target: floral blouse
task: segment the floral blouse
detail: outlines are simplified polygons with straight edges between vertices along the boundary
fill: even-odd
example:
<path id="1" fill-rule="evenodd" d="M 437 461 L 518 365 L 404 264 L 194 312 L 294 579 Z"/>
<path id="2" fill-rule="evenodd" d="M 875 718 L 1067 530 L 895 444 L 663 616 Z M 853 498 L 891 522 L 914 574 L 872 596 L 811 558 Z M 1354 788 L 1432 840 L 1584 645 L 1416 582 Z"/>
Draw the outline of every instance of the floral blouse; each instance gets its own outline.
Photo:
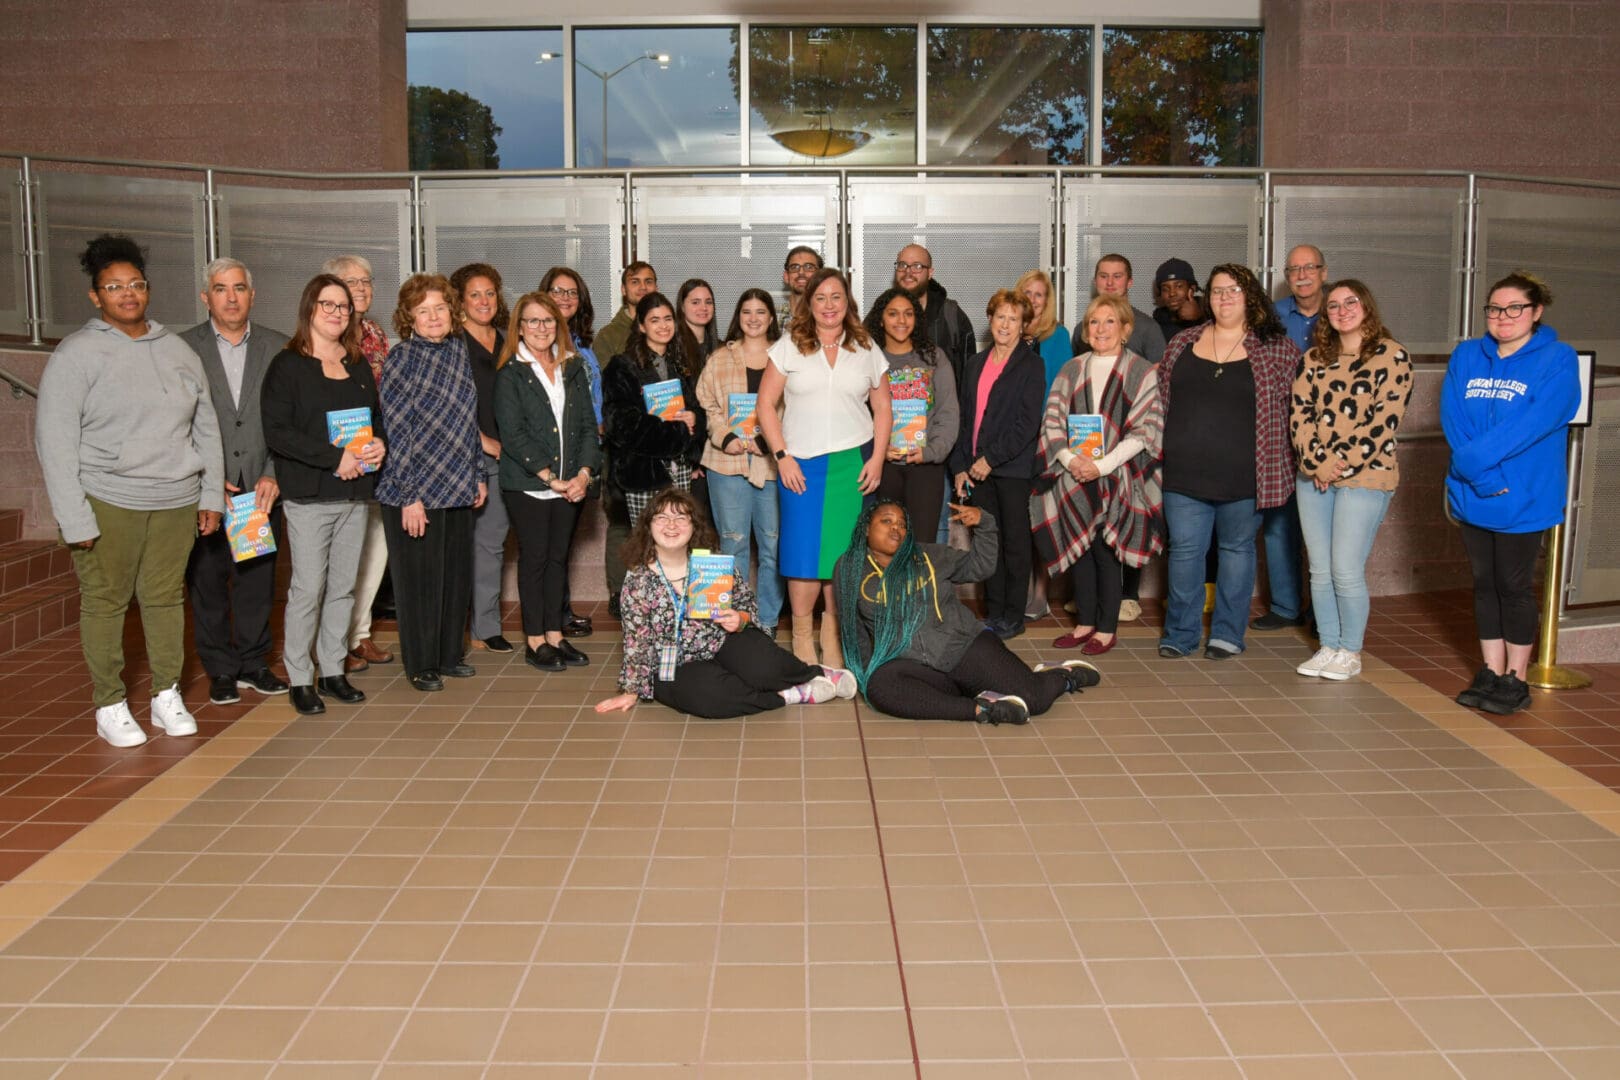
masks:
<path id="1" fill-rule="evenodd" d="M 664 644 L 674 642 L 679 630 L 680 660 L 682 664 L 712 659 L 724 644 L 729 632 L 710 620 L 684 619 L 677 629 L 675 602 L 659 570 L 648 565 L 628 571 L 621 592 L 621 617 L 624 652 L 619 681 L 620 689 L 651 701 L 659 663 L 659 649 Z M 746 614 L 751 621 L 757 618 L 756 597 L 744 575 L 738 574 L 733 591 L 733 609 Z"/>
<path id="2" fill-rule="evenodd" d="M 360 351 L 367 361 L 372 370 L 374 381 L 380 386 L 384 366 L 389 350 L 388 338 L 380 325 L 363 315 L 360 319 Z"/>

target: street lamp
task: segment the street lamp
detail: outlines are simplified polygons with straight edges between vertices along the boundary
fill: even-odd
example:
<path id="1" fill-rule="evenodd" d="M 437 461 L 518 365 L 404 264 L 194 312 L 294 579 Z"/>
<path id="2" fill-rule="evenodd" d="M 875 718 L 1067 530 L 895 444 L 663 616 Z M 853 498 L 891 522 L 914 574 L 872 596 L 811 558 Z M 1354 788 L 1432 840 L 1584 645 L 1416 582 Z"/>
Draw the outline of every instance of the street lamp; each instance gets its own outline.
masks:
<path id="1" fill-rule="evenodd" d="M 601 164 L 605 167 L 607 163 L 608 110 L 608 84 L 610 80 L 641 61 L 652 61 L 657 63 L 662 71 L 667 69 L 672 57 L 667 53 L 655 53 L 649 50 L 631 59 L 610 72 L 604 72 L 596 69 L 576 58 L 576 64 L 600 79 L 602 87 L 602 105 Z M 558 53 L 542 52 L 536 62 L 537 64 L 560 58 Z"/>

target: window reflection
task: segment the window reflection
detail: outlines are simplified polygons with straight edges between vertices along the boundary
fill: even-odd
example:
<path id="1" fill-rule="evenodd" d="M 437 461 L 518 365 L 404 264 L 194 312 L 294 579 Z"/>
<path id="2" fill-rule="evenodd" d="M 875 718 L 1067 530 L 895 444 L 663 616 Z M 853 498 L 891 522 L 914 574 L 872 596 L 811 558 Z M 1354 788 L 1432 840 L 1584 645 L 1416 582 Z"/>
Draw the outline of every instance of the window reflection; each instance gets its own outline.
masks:
<path id="1" fill-rule="evenodd" d="M 797 27 L 750 27 L 750 160 L 752 164 L 811 164 L 836 161 L 840 165 L 910 163 L 916 161 L 916 26 L 909 26 Z"/>
<path id="2" fill-rule="evenodd" d="M 1039 165 L 1086 164 L 1092 31 L 1088 28 L 1009 28 L 986 26 L 930 27 L 928 59 L 927 160 L 931 163 Z"/>
<path id="3" fill-rule="evenodd" d="M 736 60 L 735 27 L 649 28 L 581 30 L 575 31 L 575 118 L 576 162 L 580 167 L 731 164 L 740 163 L 738 98 L 733 79 Z"/>
<path id="4" fill-rule="evenodd" d="M 563 34 L 554 30 L 411 31 L 407 35 L 410 168 L 418 170 L 508 168 L 555 168 L 564 165 L 562 69 L 558 64 L 535 64 L 541 53 L 561 51 Z"/>
<path id="5" fill-rule="evenodd" d="M 1245 166 L 1259 163 L 1259 120 L 1260 32 L 1251 30 L 1106 29 L 1104 35 L 1103 164 L 1196 166 L 1201 165 Z"/>

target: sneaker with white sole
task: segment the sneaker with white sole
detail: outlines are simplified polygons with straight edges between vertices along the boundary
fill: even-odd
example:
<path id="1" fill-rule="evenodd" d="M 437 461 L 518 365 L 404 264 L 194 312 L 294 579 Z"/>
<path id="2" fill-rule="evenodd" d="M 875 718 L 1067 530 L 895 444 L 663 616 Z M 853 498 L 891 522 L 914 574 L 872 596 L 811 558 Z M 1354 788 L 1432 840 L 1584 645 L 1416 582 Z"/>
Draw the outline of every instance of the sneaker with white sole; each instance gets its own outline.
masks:
<path id="1" fill-rule="evenodd" d="M 172 736 L 187 736 L 196 735 L 198 728 L 194 717 L 187 709 L 176 686 L 170 686 L 151 699 L 151 719 L 153 726 Z"/>
<path id="2" fill-rule="evenodd" d="M 1131 599 L 1122 600 L 1118 616 L 1119 621 L 1126 622 L 1136 621 L 1141 615 L 1141 607 L 1139 601 Z"/>
<path id="3" fill-rule="evenodd" d="M 815 677 L 800 687 L 801 694 L 805 703 L 814 704 L 820 704 L 833 699 L 837 696 L 837 688 L 833 680 L 824 675 Z"/>
<path id="4" fill-rule="evenodd" d="M 1015 695 L 1006 695 L 991 691 L 984 691 L 976 696 L 977 709 L 975 718 L 978 722 L 998 726 L 1002 724 L 1022 725 L 1028 723 L 1029 713 L 1027 704 L 1023 698 Z"/>
<path id="5" fill-rule="evenodd" d="M 825 678 L 833 683 L 836 697 L 842 699 L 853 699 L 858 689 L 858 683 L 853 672 L 844 668 L 821 665 Z"/>
<path id="6" fill-rule="evenodd" d="M 1332 659 L 1320 668 L 1320 677 L 1335 681 L 1344 681 L 1360 674 L 1362 667 L 1359 653 L 1338 649 Z"/>
<path id="7" fill-rule="evenodd" d="M 1296 667 L 1296 672 L 1302 676 L 1317 677 L 1322 676 L 1323 670 L 1335 657 L 1338 650 L 1330 647 L 1322 647 L 1306 661 Z"/>
<path id="8" fill-rule="evenodd" d="M 1071 659 L 1060 662 L 1042 662 L 1037 664 L 1033 670 L 1037 672 L 1052 670 L 1061 671 L 1065 677 L 1067 693 L 1075 693 L 1099 684 L 1101 680 L 1101 673 L 1091 662 L 1080 659 Z"/>
<path id="9" fill-rule="evenodd" d="M 113 705 L 100 707 L 96 711 L 97 734 L 115 748 L 129 748 L 143 744 L 148 737 L 133 717 L 126 700 Z"/>

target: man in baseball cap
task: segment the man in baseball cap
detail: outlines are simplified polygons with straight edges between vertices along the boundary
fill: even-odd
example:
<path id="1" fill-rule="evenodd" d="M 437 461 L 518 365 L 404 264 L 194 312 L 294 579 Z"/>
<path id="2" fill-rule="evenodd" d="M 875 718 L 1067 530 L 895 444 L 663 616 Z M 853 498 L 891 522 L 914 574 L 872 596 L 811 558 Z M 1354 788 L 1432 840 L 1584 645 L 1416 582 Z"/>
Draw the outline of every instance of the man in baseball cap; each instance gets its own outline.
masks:
<path id="1" fill-rule="evenodd" d="M 1159 305 L 1152 314 L 1167 341 L 1180 331 L 1206 321 L 1207 315 L 1203 303 L 1197 294 L 1197 279 L 1192 267 L 1186 260 L 1171 257 L 1159 266 L 1154 276 L 1154 296 Z"/>

